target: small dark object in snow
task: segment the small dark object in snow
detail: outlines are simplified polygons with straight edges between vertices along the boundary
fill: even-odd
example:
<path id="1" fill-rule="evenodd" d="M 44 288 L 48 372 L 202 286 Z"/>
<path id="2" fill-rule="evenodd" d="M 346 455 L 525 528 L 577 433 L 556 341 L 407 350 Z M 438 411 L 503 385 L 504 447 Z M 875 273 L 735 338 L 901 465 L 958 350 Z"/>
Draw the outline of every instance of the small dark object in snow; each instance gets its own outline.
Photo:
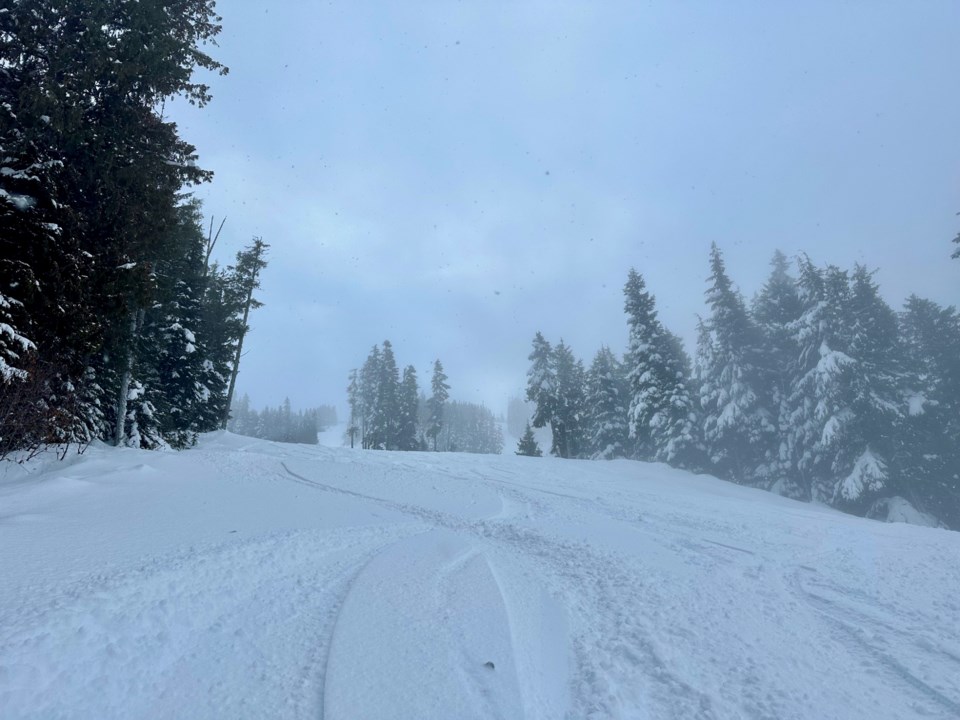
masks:
<path id="1" fill-rule="evenodd" d="M 495 669 L 495 665 L 492 661 L 488 661 L 484 663 L 484 667 L 488 668 L 492 670 Z"/>
<path id="2" fill-rule="evenodd" d="M 239 531 L 235 530 L 231 530 L 230 532 L 229 530 L 229 534 L 237 533 Z"/>

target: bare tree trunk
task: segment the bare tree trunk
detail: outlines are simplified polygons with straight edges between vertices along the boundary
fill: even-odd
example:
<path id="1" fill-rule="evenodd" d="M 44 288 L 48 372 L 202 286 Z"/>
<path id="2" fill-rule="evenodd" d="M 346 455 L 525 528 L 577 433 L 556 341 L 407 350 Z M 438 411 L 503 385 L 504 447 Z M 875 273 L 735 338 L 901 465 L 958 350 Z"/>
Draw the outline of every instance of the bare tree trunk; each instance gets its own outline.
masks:
<path id="1" fill-rule="evenodd" d="M 116 419 L 114 445 L 118 447 L 122 445 L 125 434 L 125 424 L 129 389 L 135 357 L 135 346 L 144 317 L 144 309 L 139 309 L 131 315 L 131 336 L 126 351 L 126 356 L 116 403 Z"/>
<path id="2" fill-rule="evenodd" d="M 247 323 L 252 302 L 255 283 L 251 283 L 244 309 L 244 313 L 242 325 L 243 330 L 238 340 L 231 375 L 227 396 L 226 405 L 221 423 L 221 429 L 225 430 L 227 426 L 231 410 L 237 376 L 239 369 L 239 363 L 241 358 L 243 342 L 247 331 Z"/>

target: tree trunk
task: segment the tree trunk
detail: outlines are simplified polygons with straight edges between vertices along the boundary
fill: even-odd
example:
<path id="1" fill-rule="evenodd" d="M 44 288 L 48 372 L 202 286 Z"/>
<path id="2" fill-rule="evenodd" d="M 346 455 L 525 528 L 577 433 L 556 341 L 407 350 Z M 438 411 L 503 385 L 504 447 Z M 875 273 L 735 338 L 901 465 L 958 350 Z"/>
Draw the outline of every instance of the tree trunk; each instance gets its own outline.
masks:
<path id="1" fill-rule="evenodd" d="M 235 354 L 228 391 L 225 409 L 221 424 L 221 429 L 225 430 L 228 424 L 239 366 L 244 338 L 247 332 L 247 323 L 252 302 L 253 297 L 254 283 L 251 283 L 244 309 L 244 313 L 242 325 L 243 330 L 239 337 Z"/>
<path id="2" fill-rule="evenodd" d="M 144 316 L 144 310 L 140 309 L 133 313 L 131 319 L 131 336 L 126 349 L 126 358 L 122 374 L 117 398 L 116 409 L 117 415 L 115 429 L 114 445 L 118 447 L 122 445 L 125 435 L 125 426 L 129 389 L 135 357 L 135 347 Z"/>

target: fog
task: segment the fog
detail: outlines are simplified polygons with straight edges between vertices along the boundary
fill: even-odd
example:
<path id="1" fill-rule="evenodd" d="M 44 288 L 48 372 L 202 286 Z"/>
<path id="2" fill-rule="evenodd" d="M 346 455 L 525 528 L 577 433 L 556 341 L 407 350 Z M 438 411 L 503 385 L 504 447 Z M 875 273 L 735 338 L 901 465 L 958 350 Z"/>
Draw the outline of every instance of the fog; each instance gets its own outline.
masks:
<path id="1" fill-rule="evenodd" d="M 296 408 L 331 403 L 344 408 L 348 370 L 361 365 L 372 344 L 391 339 L 400 365 L 415 364 L 424 387 L 433 358 L 443 360 L 455 399 L 484 402 L 498 412 L 524 385 L 531 339 L 538 329 L 551 340 L 564 339 L 585 362 L 604 344 L 621 353 L 627 340 L 622 290 L 630 266 L 641 272 L 657 298 L 662 321 L 693 349 L 712 241 L 724 251 L 729 272 L 748 297 L 764 282 L 774 249 L 845 267 L 861 262 L 876 270 L 883 295 L 896 308 L 913 292 L 947 305 L 960 302 L 960 262 L 949 259 L 960 223 L 960 102 L 955 91 L 959 8 L 955 3 L 713 3 L 403 3 L 392 8 L 380 3 L 220 4 L 224 30 L 213 54 L 232 69 L 228 76 L 209 78 L 214 100 L 201 110 L 179 103 L 167 109 L 216 179 L 197 190 L 208 216 L 227 219 L 215 256 L 224 264 L 256 234 L 271 244 L 270 254 L 237 385 L 258 407 L 290 398 Z"/>

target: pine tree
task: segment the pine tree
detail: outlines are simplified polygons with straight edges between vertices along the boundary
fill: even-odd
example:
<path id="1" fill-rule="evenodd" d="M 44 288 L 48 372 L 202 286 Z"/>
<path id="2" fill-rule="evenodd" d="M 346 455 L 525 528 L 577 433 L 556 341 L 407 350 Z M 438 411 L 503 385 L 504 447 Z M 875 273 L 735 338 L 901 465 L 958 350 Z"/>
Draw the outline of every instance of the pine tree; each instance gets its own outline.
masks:
<path id="1" fill-rule="evenodd" d="M 587 388 L 585 405 L 587 409 L 587 446 L 592 459 L 612 459 L 626 456 L 629 433 L 629 427 L 627 419 L 627 386 L 622 365 L 607 347 L 603 347 L 595 356 L 587 375 Z"/>
<path id="2" fill-rule="evenodd" d="M 551 400 L 553 412 L 550 422 L 553 439 L 552 453 L 562 458 L 579 457 L 585 441 L 585 373 L 582 363 L 576 358 L 562 339 L 554 349 L 552 358 L 553 376 L 555 380 L 554 394 Z"/>
<path id="3" fill-rule="evenodd" d="M 526 425 L 524 432 L 518 443 L 516 455 L 534 457 L 542 457 L 542 452 L 535 438 L 532 428 L 528 421 Z"/>
<path id="4" fill-rule="evenodd" d="M 420 449 L 417 437 L 417 422 L 419 389 L 415 367 L 411 365 L 405 368 L 403 374 L 399 392 L 399 409 L 397 449 L 409 451 Z"/>
<path id="5" fill-rule="evenodd" d="M 800 498 L 804 493 L 794 484 L 788 445 L 785 439 L 789 433 L 789 399 L 794 371 L 799 351 L 793 331 L 803 312 L 796 279 L 790 275 L 787 257 L 778 250 L 771 261 L 772 271 L 767 281 L 753 300 L 752 307 L 752 316 L 762 336 L 762 342 L 760 359 L 766 381 L 770 407 L 777 424 L 778 447 L 769 470 L 769 488 L 779 493 Z"/>
<path id="6" fill-rule="evenodd" d="M 907 301 L 900 319 L 907 372 L 905 383 L 908 414 L 903 423 L 895 486 L 890 489 L 906 498 L 916 507 L 935 516 L 952 529 L 960 529 L 960 447 L 955 439 L 960 436 L 960 315 L 954 307 L 944 308 L 933 302 L 913 295 Z"/>
<path id="7" fill-rule="evenodd" d="M 768 384 L 761 361 L 760 334 L 747 312 L 744 302 L 727 275 L 722 255 L 714 243 L 711 248 L 711 273 L 706 298 L 711 311 L 709 319 L 702 325 L 699 338 L 697 377 L 703 417 L 703 440 L 712 470 L 721 477 L 743 483 L 766 480 L 776 457 L 776 420 L 769 407 Z"/>
<path id="8" fill-rule="evenodd" d="M 262 303 L 254 297 L 253 293 L 260 288 L 260 274 L 267 265 L 265 257 L 269 246 L 259 237 L 255 237 L 249 247 L 237 253 L 236 263 L 232 270 L 231 276 L 233 296 L 242 299 L 239 306 L 242 313 L 242 320 L 239 327 L 239 335 L 236 340 L 235 352 L 232 365 L 226 399 L 227 408 L 231 406 L 242 353 L 243 342 L 250 329 L 248 323 L 250 310 L 262 307 Z M 223 418 L 221 427 L 226 429 L 227 417 L 226 413 Z"/>
<path id="9" fill-rule="evenodd" d="M 370 420 L 368 448 L 374 449 L 397 450 L 398 444 L 400 377 L 392 346 L 389 340 L 384 340 L 378 366 L 379 373 L 376 382 L 376 388 Z"/>
<path id="10" fill-rule="evenodd" d="M 526 399 L 535 405 L 531 421 L 534 428 L 542 428 L 552 423 L 556 413 L 556 400 L 557 384 L 554 353 L 551 345 L 538 330 L 533 340 L 533 348 L 528 358 L 531 363 L 527 376 Z"/>
<path id="11" fill-rule="evenodd" d="M 427 416 L 426 434 L 428 438 L 432 439 L 434 452 L 438 451 L 438 439 L 442 431 L 444 408 L 448 400 L 450 387 L 447 383 L 447 378 L 441 363 L 438 359 L 434 361 L 431 382 L 431 395 L 427 402 L 428 418 Z"/>
<path id="12" fill-rule="evenodd" d="M 849 313 L 851 324 L 848 352 L 853 359 L 850 381 L 850 408 L 852 416 L 843 445 L 834 456 L 832 466 L 837 482 L 832 500 L 833 504 L 847 509 L 864 510 L 871 501 L 891 484 L 898 441 L 905 418 L 904 406 L 905 376 L 902 351 L 896 314 L 882 299 L 870 272 L 863 265 L 856 265 L 851 278 Z"/>
<path id="13" fill-rule="evenodd" d="M 378 345 L 374 345 L 361 369 L 359 379 L 359 398 L 362 411 L 360 424 L 361 448 L 368 449 L 373 448 L 373 420 L 376 410 L 381 371 L 382 354 Z"/>
<path id="14" fill-rule="evenodd" d="M 689 382 L 689 362 L 674 336 L 662 326 L 657 317 L 654 298 L 647 290 L 641 275 L 631 268 L 625 288 L 625 305 L 630 331 L 626 363 L 630 400 L 628 415 L 631 439 L 635 442 L 635 454 L 638 459 L 659 461 L 682 467 L 695 467 L 700 457 L 696 412 Z"/>

